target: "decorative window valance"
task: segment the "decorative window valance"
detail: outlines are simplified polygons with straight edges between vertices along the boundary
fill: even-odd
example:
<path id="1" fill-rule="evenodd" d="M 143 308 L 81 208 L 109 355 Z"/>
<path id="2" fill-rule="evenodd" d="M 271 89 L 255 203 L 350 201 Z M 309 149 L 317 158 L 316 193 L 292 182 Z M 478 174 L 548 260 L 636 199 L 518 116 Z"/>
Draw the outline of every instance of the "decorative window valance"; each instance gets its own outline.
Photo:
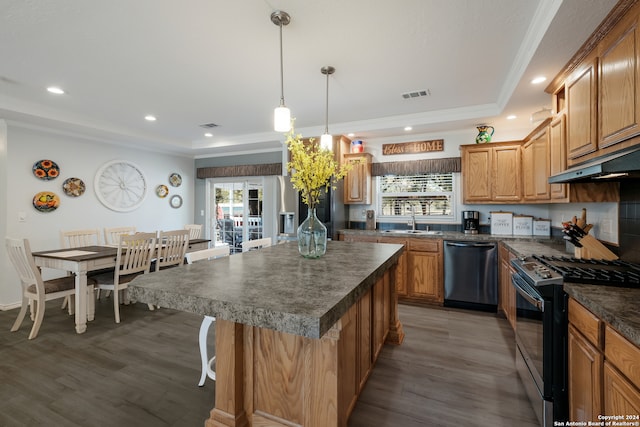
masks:
<path id="1" fill-rule="evenodd" d="M 268 164 L 242 165 L 215 167 L 205 167 L 197 169 L 197 178 L 201 179 L 221 177 L 261 176 L 282 175 L 282 163 L 270 163 Z"/>
<path id="2" fill-rule="evenodd" d="M 426 173 L 436 173 L 461 172 L 461 157 L 454 157 L 453 158 L 429 159 L 407 161 L 376 163 L 372 164 L 372 176 L 393 175 L 412 175 Z"/>

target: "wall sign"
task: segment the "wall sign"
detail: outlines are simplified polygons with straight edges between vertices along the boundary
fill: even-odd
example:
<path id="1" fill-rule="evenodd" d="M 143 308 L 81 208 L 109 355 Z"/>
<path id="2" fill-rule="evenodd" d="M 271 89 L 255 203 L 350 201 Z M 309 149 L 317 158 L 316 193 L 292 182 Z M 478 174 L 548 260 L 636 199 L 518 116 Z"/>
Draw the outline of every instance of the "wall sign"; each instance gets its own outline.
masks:
<path id="1" fill-rule="evenodd" d="M 432 140 L 403 143 L 387 144 L 383 144 L 382 149 L 382 155 L 389 155 L 413 154 L 444 150 L 444 139 L 439 139 L 437 140 Z"/>

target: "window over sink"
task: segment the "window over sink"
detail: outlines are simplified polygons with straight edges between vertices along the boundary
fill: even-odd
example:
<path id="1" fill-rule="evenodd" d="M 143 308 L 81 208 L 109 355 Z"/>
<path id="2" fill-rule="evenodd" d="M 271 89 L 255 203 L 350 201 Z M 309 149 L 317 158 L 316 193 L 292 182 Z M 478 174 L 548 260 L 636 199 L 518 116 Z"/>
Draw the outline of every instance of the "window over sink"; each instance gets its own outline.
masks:
<path id="1" fill-rule="evenodd" d="M 455 220 L 455 214 L 454 198 L 455 180 L 454 173 L 448 172 L 446 173 L 433 173 L 409 175 L 386 175 L 378 176 L 376 180 L 377 190 L 377 209 L 379 217 L 394 218 L 407 218 L 414 214 L 417 218 L 426 219 Z"/>

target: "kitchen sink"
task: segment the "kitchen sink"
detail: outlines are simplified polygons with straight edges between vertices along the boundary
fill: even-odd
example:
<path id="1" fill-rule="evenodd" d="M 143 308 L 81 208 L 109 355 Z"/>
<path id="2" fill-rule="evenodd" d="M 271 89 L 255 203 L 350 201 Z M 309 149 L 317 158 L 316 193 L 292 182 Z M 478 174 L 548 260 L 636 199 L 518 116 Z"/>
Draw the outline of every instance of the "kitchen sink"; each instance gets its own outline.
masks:
<path id="1" fill-rule="evenodd" d="M 381 231 L 384 233 L 397 234 L 405 234 L 426 235 L 442 235 L 443 233 L 442 231 L 436 230 L 404 230 L 395 229 L 391 230 L 385 230 Z"/>

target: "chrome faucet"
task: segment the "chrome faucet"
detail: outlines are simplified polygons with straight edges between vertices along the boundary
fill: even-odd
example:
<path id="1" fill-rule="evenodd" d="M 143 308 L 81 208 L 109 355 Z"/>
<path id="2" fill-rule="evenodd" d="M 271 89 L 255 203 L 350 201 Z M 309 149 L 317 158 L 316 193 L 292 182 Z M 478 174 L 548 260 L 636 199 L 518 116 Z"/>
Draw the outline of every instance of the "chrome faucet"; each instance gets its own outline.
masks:
<path id="1" fill-rule="evenodd" d="M 410 223 L 412 228 L 412 232 L 416 230 L 416 226 L 415 211 L 414 207 L 412 205 L 411 210 L 411 219 Z"/>

